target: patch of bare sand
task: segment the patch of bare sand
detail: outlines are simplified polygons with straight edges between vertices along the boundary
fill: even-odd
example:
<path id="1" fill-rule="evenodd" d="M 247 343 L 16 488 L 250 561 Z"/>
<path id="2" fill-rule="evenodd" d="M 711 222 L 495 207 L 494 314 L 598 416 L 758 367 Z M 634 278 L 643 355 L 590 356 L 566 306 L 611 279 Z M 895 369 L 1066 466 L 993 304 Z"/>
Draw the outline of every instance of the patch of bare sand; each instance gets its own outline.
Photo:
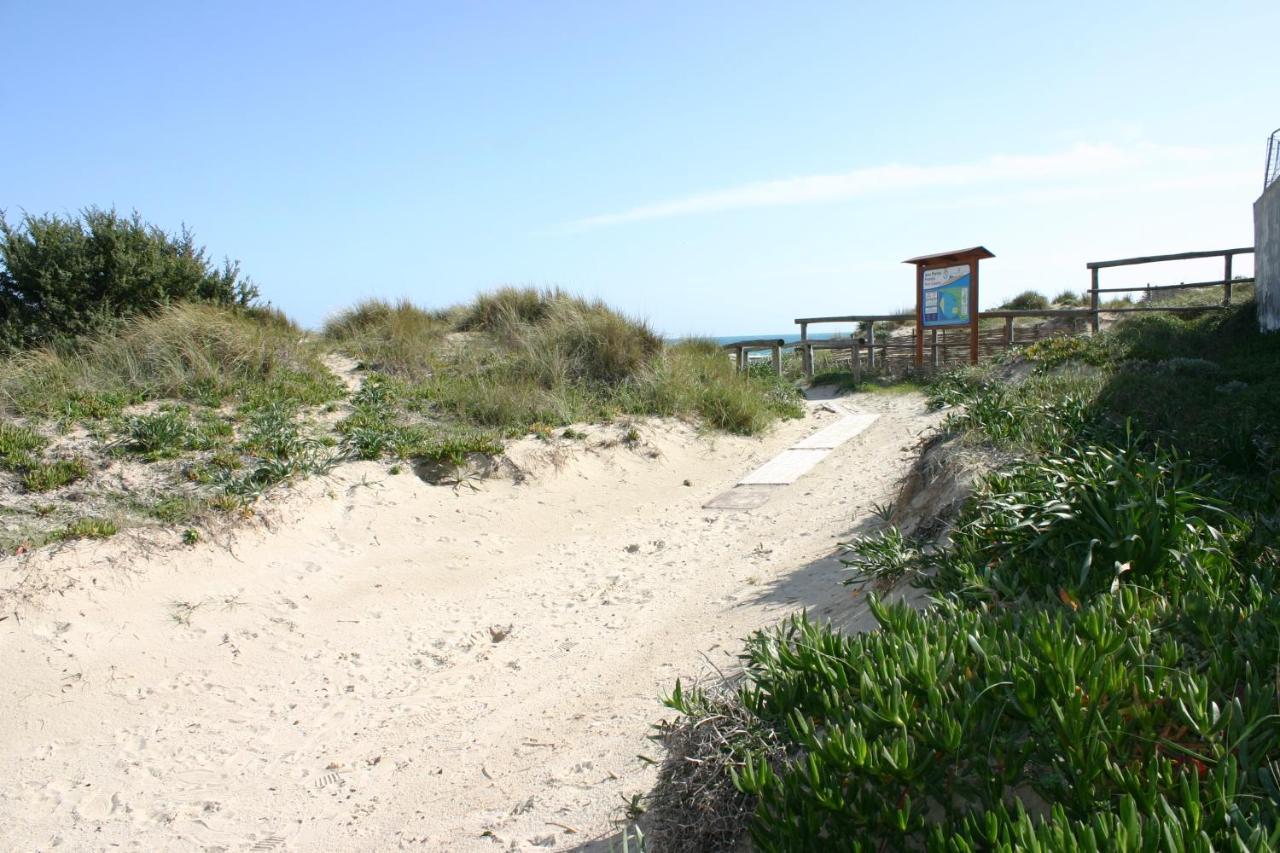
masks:
<path id="1" fill-rule="evenodd" d="M 780 449 L 840 416 L 820 405 L 761 439 L 702 436 L 678 421 L 642 424 L 640 445 L 610 444 L 608 430 L 594 429 L 588 441 L 518 442 L 509 455 L 523 475 L 443 488 L 369 462 L 340 467 L 331 478 L 303 483 L 274 509 L 272 521 L 190 549 L 140 548 L 137 542 L 82 543 L 41 559 L 0 564 L 0 586 L 61 591 L 4 608 L 0 648 L 6 682 L 0 702 L 0 837 L 9 849 L 426 850 L 575 849 L 609 836 L 624 800 L 653 783 L 647 727 L 663 714 L 655 699 L 680 675 L 734 664 L 742 636 L 800 607 L 846 621 L 858 619 L 858 604 L 842 586 L 833 544 L 869 523 L 872 504 L 890 501 L 922 435 L 934 422 L 919 396 L 861 395 L 855 405 L 883 417 L 758 509 L 734 512 L 701 507 Z"/>

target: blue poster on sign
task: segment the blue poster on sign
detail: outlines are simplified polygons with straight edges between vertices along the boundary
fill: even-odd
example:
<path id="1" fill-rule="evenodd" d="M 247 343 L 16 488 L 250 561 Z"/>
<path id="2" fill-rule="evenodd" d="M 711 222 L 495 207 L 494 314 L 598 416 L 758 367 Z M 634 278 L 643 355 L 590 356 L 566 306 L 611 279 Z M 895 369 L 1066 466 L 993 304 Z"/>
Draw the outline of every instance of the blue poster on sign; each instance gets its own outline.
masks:
<path id="1" fill-rule="evenodd" d="M 927 327 L 966 325 L 970 323 L 970 295 L 972 278 L 970 266 L 965 264 L 942 268 L 926 269 L 923 273 L 922 313 L 923 325 Z"/>

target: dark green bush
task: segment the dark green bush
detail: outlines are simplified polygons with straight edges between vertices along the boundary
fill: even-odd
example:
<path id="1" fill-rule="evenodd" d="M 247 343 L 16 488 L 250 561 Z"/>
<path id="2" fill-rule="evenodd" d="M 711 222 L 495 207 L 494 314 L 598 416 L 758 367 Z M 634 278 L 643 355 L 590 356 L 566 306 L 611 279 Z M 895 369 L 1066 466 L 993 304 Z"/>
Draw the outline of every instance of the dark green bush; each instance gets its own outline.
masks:
<path id="1" fill-rule="evenodd" d="M 1046 296 L 1034 290 L 1026 290 L 1004 303 L 1001 308 L 1007 310 L 1039 310 L 1048 308 L 1050 303 Z"/>
<path id="2" fill-rule="evenodd" d="M 0 347 L 21 347 L 80 336 L 103 328 L 116 318 L 153 310 L 162 305 L 180 301 L 199 301 L 228 305 L 249 306 L 259 294 L 255 286 L 239 274 L 238 265 L 229 261 L 216 269 L 187 228 L 174 235 L 145 223 L 136 212 L 128 218 L 112 210 L 88 208 L 78 217 L 25 215 L 18 224 L 10 224 L 0 213 Z"/>

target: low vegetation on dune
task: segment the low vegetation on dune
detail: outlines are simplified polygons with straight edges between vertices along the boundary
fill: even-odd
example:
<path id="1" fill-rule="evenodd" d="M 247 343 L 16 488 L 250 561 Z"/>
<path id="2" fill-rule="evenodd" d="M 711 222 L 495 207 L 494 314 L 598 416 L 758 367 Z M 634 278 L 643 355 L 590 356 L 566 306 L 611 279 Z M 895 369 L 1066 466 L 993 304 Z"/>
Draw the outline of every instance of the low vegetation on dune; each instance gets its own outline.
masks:
<path id="1" fill-rule="evenodd" d="M 421 376 L 430 372 L 445 335 L 454 328 L 446 312 L 426 311 L 405 300 L 394 303 L 373 299 L 362 302 L 333 316 L 324 326 L 323 336 L 358 361 L 363 369 L 401 376 Z"/>
<path id="2" fill-rule="evenodd" d="M 846 545 L 851 581 L 911 581 L 930 592 L 923 610 L 871 599 L 879 630 L 852 636 L 800 616 L 748 639 L 741 681 L 717 692 L 677 686 L 667 704 L 682 715 L 667 734 L 674 749 L 663 768 L 646 831 L 656 850 L 733 849 L 748 832 L 759 850 L 869 850 L 1262 850 L 1280 846 L 1280 406 L 1280 338 L 1259 335 L 1252 304 L 1190 321 L 1154 315 L 1126 321 L 1094 339 L 1062 338 L 1037 342 L 1019 359 L 1028 367 L 984 366 L 940 375 L 930 389 L 935 404 L 955 407 L 945 430 L 1007 462 L 982 480 L 943 540 L 922 541 L 890 526 Z"/>
<path id="3" fill-rule="evenodd" d="M 128 525 L 185 523 L 209 511 L 240 511 L 269 487 L 296 475 L 323 470 L 336 461 L 336 439 L 327 435 L 314 414 L 343 397 L 346 388 L 322 362 L 320 352 L 298 328 L 276 311 L 181 302 L 115 322 L 110 330 L 17 352 L 0 362 L 0 443 L 4 443 L 1 547 L 9 551 L 72 538 L 107 536 Z"/>
<path id="4" fill-rule="evenodd" d="M 802 411 L 794 385 L 765 375 L 738 376 L 722 351 L 699 341 L 666 345 L 650 328 L 603 305 L 553 290 L 507 288 L 481 296 L 469 305 L 429 311 L 407 302 L 366 301 L 331 318 L 319 335 L 307 333 L 278 311 L 256 304 L 256 290 L 232 264 L 213 269 L 188 232 L 172 235 L 112 212 L 88 210 L 79 218 L 27 217 L 16 227 L 0 221 L 0 346 L 9 350 L 0 360 L 0 552 L 9 553 L 74 538 L 102 538 L 136 525 L 190 525 L 223 513 L 247 513 L 255 499 L 281 482 L 321 472 L 346 459 L 408 461 L 456 478 L 474 457 L 500 455 L 505 440 L 532 432 L 547 438 L 572 423 L 621 421 L 630 416 L 656 415 L 697 419 L 711 428 L 749 435 Z M 338 376 L 337 353 L 358 363 L 353 375 Z M 38 325 L 27 322 L 38 305 L 51 306 Z"/>
<path id="5" fill-rule="evenodd" d="M 303 341 L 304 333 L 282 314 L 265 309 L 232 309 L 192 303 L 181 303 L 119 322 L 110 330 L 70 341 L 17 352 L 0 364 L 0 403 L 10 415 L 69 421 L 115 417 L 128 405 L 168 399 L 217 408 L 225 403 L 255 404 L 274 399 L 287 399 L 311 406 L 339 396 L 341 385 L 321 362 L 319 350 Z"/>
<path id="6" fill-rule="evenodd" d="M 711 342 L 688 341 L 667 345 L 643 323 L 626 317 L 603 305 L 557 291 L 509 288 L 483 295 L 470 305 L 431 314 L 409 305 L 365 304 L 326 324 L 325 338 L 366 366 L 386 403 L 384 410 L 505 436 L 526 434 L 536 425 L 554 426 L 615 419 L 627 415 L 698 417 L 712 428 L 743 434 L 757 433 L 778 417 L 799 415 L 799 397 L 792 385 L 758 372 L 738 378 L 727 356 Z M 414 337 L 417 328 L 430 328 L 430 338 Z M 361 416 L 355 423 L 364 428 L 370 420 Z"/>

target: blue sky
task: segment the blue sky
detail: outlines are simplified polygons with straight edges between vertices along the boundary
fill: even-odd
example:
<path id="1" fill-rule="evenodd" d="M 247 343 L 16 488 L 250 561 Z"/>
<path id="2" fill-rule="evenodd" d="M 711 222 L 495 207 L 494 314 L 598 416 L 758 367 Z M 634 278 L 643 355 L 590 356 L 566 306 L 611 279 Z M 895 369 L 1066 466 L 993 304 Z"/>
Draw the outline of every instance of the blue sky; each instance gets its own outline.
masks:
<path id="1" fill-rule="evenodd" d="M 912 303 L 914 279 L 904 257 L 982 243 L 998 256 L 983 265 L 983 308 L 1029 286 L 1051 291 L 1087 286 L 1086 260 L 1251 244 L 1251 204 L 1261 188 L 1264 139 L 1279 124 L 1280 2 L 1003 4 L 717 3 L 22 3 L 0 0 L 1 74 L 0 205 L 9 214 L 76 211 L 90 204 L 132 210 L 169 229 L 187 223 L 215 256 L 237 257 L 270 300 L 309 325 L 365 296 L 407 297 L 429 306 L 452 304 L 501 284 L 554 285 L 604 299 L 673 335 L 786 332 L 796 316 L 892 310 Z M 1217 271 L 1186 266 L 1128 272 L 1135 281 L 1193 280 Z"/>

